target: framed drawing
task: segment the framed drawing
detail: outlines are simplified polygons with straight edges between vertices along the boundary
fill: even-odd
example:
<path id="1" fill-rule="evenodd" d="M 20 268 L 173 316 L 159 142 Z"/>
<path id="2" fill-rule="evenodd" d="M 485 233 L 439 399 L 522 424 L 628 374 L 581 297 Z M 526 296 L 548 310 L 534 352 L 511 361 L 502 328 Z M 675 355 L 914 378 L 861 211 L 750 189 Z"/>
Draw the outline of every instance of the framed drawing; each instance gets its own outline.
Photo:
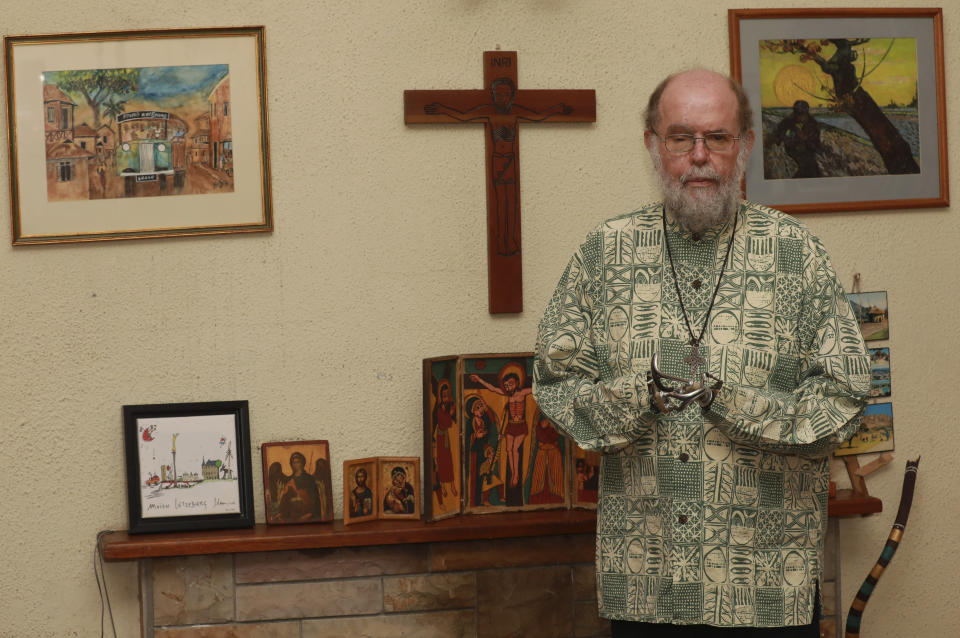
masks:
<path id="1" fill-rule="evenodd" d="M 746 198 L 793 213 L 949 206 L 942 14 L 941 8 L 812 9 L 733 9 L 728 11 L 732 75 L 742 83 L 752 103 L 756 142 L 745 173 Z"/>
<path id="2" fill-rule="evenodd" d="M 271 231 L 272 223 L 267 116 L 264 32 L 263 26 L 11 36 L 4 37 L 13 241 L 15 245 Z"/>
<path id="3" fill-rule="evenodd" d="M 878 452 L 885 452 L 894 450 L 894 426 L 891 402 L 867 404 L 861 427 L 857 434 L 838 448 L 835 452 L 835 456 L 844 456 Z"/>
<path id="4" fill-rule="evenodd" d="M 376 519 L 379 513 L 378 502 L 379 487 L 377 483 L 378 475 L 377 458 L 363 458 L 343 462 L 344 514 L 344 525 Z"/>
<path id="5" fill-rule="evenodd" d="M 462 475 L 461 450 L 461 420 L 458 415 L 457 356 L 423 360 L 424 386 L 423 398 L 424 432 L 424 507 L 426 520 L 438 520 L 457 515 L 461 510 Z"/>
<path id="6" fill-rule="evenodd" d="M 333 505 L 329 446 L 326 440 L 271 442 L 261 444 L 264 484 L 265 516 L 267 524 L 286 524 L 328 522 L 333 520 Z"/>
<path id="7" fill-rule="evenodd" d="M 890 351 L 889 347 L 882 347 L 880 348 L 869 348 L 869 353 L 871 364 L 871 389 L 870 393 L 871 397 L 890 397 L 892 393 L 891 382 L 890 357 Z"/>
<path id="8" fill-rule="evenodd" d="M 253 527 L 254 519 L 249 428 L 249 409 L 246 401 L 136 405 L 123 406 L 124 435 L 126 458 L 130 534 L 135 533 Z"/>
<path id="9" fill-rule="evenodd" d="M 847 293 L 853 311 L 857 318 L 864 341 L 875 341 L 889 339 L 889 324 L 887 295 L 886 291 Z"/>
<path id="10" fill-rule="evenodd" d="M 408 519 L 417 520 L 421 518 L 421 496 L 419 492 L 420 478 L 420 459 L 416 457 L 377 457 L 377 477 L 379 505 L 378 518 L 392 520 Z"/>

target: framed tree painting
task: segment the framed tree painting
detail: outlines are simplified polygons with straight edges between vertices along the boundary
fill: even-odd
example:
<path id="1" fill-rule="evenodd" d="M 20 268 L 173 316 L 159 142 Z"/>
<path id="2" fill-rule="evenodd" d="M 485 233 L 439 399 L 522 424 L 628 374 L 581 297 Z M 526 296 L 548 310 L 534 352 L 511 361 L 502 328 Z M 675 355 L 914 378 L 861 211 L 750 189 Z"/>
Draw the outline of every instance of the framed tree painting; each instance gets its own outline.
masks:
<path id="1" fill-rule="evenodd" d="M 14 245 L 271 231 L 272 226 L 266 94 L 264 27 L 232 27 L 8 36 L 4 37 L 13 241 Z"/>
<path id="2" fill-rule="evenodd" d="M 327 440 L 265 442 L 261 446 L 264 484 L 265 516 L 267 524 L 287 524 L 329 522 L 333 520 L 333 508 L 329 446 Z"/>
<path id="3" fill-rule="evenodd" d="M 942 14 L 941 8 L 827 8 L 811 9 L 736 9 L 728 11 L 732 76 L 741 82 L 753 106 L 754 147 L 744 174 L 746 198 L 793 213 L 949 206 Z"/>
<path id="4" fill-rule="evenodd" d="M 249 410 L 247 401 L 134 405 L 123 406 L 123 422 L 126 457 L 130 533 L 158 532 L 253 527 L 254 520 L 249 427 Z"/>

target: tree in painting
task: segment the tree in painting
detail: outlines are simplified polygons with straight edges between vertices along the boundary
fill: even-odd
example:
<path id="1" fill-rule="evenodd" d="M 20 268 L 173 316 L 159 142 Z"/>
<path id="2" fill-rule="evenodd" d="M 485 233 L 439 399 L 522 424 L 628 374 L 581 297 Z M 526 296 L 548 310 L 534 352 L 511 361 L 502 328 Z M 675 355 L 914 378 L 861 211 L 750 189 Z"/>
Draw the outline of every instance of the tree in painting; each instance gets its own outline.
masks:
<path id="1" fill-rule="evenodd" d="M 107 102 L 113 97 L 115 105 L 118 97 L 136 92 L 139 86 L 140 69 L 121 68 L 117 69 L 102 69 L 67 71 L 59 72 L 57 83 L 60 89 L 68 93 L 82 96 L 92 112 L 94 121 L 93 129 L 97 130 L 101 123 L 101 106 L 106 104 L 108 109 L 113 110 L 112 106 Z M 113 112 L 114 117 L 118 112 Z"/>
<path id="2" fill-rule="evenodd" d="M 864 79 L 884 62 L 886 54 L 868 71 L 864 59 L 859 72 L 855 65 L 860 55 L 855 47 L 868 43 L 872 38 L 835 38 L 831 39 L 786 39 L 760 41 L 760 47 L 773 53 L 799 56 L 799 62 L 814 61 L 832 81 L 833 87 L 823 86 L 828 96 L 812 96 L 828 101 L 835 110 L 848 114 L 861 126 L 880 155 L 889 174 L 902 174 L 919 173 L 920 169 L 912 155 L 910 146 L 863 85 Z M 833 53 L 828 54 L 832 45 Z"/>

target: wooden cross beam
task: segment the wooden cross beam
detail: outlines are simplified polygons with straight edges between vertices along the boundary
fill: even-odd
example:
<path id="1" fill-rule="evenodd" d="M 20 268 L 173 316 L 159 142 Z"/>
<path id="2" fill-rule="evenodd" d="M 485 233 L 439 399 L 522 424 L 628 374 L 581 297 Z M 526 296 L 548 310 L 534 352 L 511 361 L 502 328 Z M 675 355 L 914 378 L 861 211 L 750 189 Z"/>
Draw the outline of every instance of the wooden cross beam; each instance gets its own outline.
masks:
<path id="1" fill-rule="evenodd" d="M 408 90 L 404 92 L 405 123 L 479 123 L 484 125 L 486 142 L 488 257 L 488 307 L 491 314 L 521 312 L 523 308 L 519 186 L 519 122 L 594 122 L 596 118 L 595 90 L 522 90 L 518 88 L 516 51 L 486 51 L 483 56 L 485 89 L 472 90 Z"/>

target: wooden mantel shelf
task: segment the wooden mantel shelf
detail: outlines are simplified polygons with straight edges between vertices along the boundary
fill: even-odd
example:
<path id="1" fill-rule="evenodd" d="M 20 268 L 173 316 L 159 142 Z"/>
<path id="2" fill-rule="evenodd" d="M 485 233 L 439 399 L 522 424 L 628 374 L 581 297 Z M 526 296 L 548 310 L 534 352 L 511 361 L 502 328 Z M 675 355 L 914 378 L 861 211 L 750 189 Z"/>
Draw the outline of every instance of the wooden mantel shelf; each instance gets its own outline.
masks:
<path id="1" fill-rule="evenodd" d="M 251 529 L 218 530 L 130 535 L 125 531 L 104 534 L 101 543 L 103 559 L 118 560 L 210 554 L 312 549 L 437 542 L 584 533 L 594 533 L 596 526 L 595 512 L 588 510 L 550 510 L 461 516 L 434 522 L 412 521 L 372 521 L 345 526 L 339 518 L 331 523 L 302 525 L 256 525 Z"/>
<path id="2" fill-rule="evenodd" d="M 434 522 L 412 521 L 374 521 L 344 526 L 342 519 L 326 524 L 296 525 L 256 525 L 251 529 L 219 530 L 131 535 L 125 531 L 110 532 L 101 538 L 102 557 L 107 560 L 124 560 L 195 555 L 371 546 L 586 533 L 594 533 L 596 526 L 595 512 L 587 510 L 551 510 L 527 512 L 461 516 Z M 883 511 L 880 498 L 856 496 L 849 490 L 839 490 L 837 497 L 829 500 L 828 515 L 837 517 L 869 514 Z"/>

